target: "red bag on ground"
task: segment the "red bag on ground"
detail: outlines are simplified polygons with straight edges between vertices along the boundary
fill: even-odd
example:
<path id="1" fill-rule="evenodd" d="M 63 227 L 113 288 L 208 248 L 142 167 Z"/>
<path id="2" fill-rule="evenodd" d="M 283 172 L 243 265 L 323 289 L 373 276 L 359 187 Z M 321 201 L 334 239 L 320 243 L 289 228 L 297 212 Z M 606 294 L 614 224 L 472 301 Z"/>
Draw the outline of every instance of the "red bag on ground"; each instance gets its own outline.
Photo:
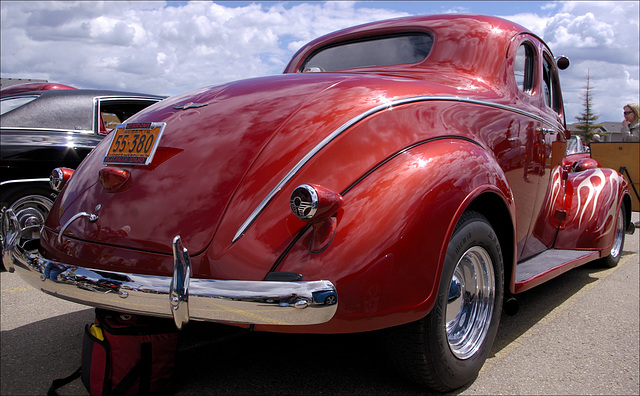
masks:
<path id="1" fill-rule="evenodd" d="M 178 333 L 173 320 L 119 313 L 96 308 L 95 324 L 86 325 L 83 340 L 81 368 L 69 377 L 54 381 L 48 395 L 56 395 L 55 390 L 81 376 L 84 385 L 91 395 L 128 395 L 171 394 L 174 390 L 174 380 L 173 376 L 178 340 Z"/>

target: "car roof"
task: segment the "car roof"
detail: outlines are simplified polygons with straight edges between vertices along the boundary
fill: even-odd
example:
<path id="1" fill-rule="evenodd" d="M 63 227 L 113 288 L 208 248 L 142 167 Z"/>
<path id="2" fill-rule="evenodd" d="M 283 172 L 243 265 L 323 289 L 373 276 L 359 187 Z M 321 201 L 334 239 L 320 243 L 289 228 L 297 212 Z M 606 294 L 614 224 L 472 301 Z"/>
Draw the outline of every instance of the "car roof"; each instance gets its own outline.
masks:
<path id="1" fill-rule="evenodd" d="M 94 100 L 98 98 L 127 99 L 135 100 L 142 99 L 147 99 L 163 100 L 163 96 L 121 91 L 86 89 L 77 89 L 73 90 L 54 90 L 25 92 L 1 97 L 1 102 L 17 98 L 34 97 L 34 100 L 4 114 L 0 118 L 0 128 L 17 128 L 54 129 L 78 131 L 93 131 L 93 116 Z"/>
<path id="2" fill-rule="evenodd" d="M 45 82 L 32 82 L 28 83 L 16 84 L 0 89 L 0 96 L 5 96 L 18 93 L 27 92 L 39 91 L 46 90 L 56 90 L 77 89 L 74 87 L 62 84 Z"/>
<path id="3" fill-rule="evenodd" d="M 449 74 L 441 76 L 445 82 L 454 75 L 466 75 L 470 78 L 490 84 L 500 84 L 509 47 L 517 35 L 526 34 L 541 40 L 527 29 L 513 22 L 497 17 L 473 14 L 446 14 L 442 15 L 426 15 L 405 17 L 369 23 L 340 30 L 315 39 L 304 46 L 295 54 L 285 68 L 284 73 L 299 73 L 305 60 L 322 49 L 367 38 L 401 34 L 409 32 L 422 32 L 434 36 L 434 44 L 428 56 L 422 61 L 416 64 L 384 66 L 376 68 L 386 71 L 394 70 L 414 73 L 431 72 L 430 79 L 436 78 L 443 70 L 451 70 Z M 370 70 L 376 72 L 375 66 Z M 363 68 L 361 72 L 368 71 Z"/>

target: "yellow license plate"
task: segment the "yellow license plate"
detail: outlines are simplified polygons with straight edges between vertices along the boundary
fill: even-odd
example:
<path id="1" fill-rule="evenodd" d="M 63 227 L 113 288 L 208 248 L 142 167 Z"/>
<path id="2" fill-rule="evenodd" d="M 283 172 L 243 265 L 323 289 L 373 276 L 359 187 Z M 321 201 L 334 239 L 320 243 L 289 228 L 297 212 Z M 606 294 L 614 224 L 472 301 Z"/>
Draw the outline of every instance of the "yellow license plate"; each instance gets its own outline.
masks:
<path id="1" fill-rule="evenodd" d="M 144 165 L 148 165 L 152 160 L 158 145 L 166 124 L 167 123 L 136 123 L 120 124 L 111 132 L 112 138 L 109 148 L 103 160 L 103 163 L 113 164 Z"/>

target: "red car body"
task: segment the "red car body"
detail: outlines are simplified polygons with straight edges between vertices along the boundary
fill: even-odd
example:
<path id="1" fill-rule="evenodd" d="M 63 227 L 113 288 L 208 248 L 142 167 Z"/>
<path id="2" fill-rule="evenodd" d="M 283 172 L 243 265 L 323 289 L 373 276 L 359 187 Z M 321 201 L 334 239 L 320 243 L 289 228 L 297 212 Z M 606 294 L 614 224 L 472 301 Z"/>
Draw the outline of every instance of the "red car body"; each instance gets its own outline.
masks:
<path id="1" fill-rule="evenodd" d="M 442 333 L 442 320 L 479 335 L 462 351 L 448 330 L 449 347 L 439 352 L 467 367 L 442 374 L 412 376 L 433 389 L 452 390 L 473 378 L 486 358 L 497 329 L 503 299 L 539 284 L 574 267 L 600 258 L 616 264 L 630 219 L 630 200 L 624 179 L 613 170 L 590 166 L 573 171 L 563 168 L 567 134 L 556 63 L 552 52 L 534 33 L 503 19 L 473 15 L 405 17 L 347 29 L 316 39 L 297 52 L 281 75 L 233 82 L 173 96 L 136 114 L 122 129 L 123 149 L 126 131 L 157 129 L 157 149 L 146 166 L 126 162 L 139 160 L 112 155 L 116 134 L 102 142 L 74 173 L 56 200 L 41 235 L 39 256 L 14 248 L 4 261 L 34 285 L 60 297 L 100 307 L 159 316 L 173 316 L 180 327 L 190 319 L 252 324 L 257 331 L 329 333 L 358 332 L 431 323 Z M 456 255 L 452 240 L 462 240 L 468 222 L 490 227 L 481 249 L 469 248 L 471 265 L 447 264 L 448 255 Z M 456 309 L 461 293 L 486 301 L 474 307 L 491 311 L 480 318 L 482 330 L 464 322 L 465 308 L 443 320 L 433 307 Z M 374 55 L 391 53 L 386 47 L 376 51 L 378 41 L 388 39 L 393 48 L 415 45 L 418 61 L 382 64 Z M 99 276 L 119 283 L 108 292 L 91 290 Z M 467 269 L 477 271 L 489 280 L 472 291 Z M 53 279 L 44 275 L 48 264 L 63 272 Z M 314 202 L 316 215 L 303 217 Z M 227 290 L 212 296 L 208 287 Z M 351 52 L 355 63 L 342 62 Z M 312 299 L 321 294 L 325 303 Z"/>

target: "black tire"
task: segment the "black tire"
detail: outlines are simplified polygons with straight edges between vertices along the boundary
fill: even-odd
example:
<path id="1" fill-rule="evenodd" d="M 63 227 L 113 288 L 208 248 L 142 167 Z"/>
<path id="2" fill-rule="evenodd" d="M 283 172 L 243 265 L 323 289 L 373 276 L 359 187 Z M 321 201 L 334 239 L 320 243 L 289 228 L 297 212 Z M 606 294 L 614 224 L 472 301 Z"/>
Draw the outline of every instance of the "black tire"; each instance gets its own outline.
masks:
<path id="1" fill-rule="evenodd" d="M 600 259 L 599 262 L 603 267 L 612 268 L 617 266 L 620 260 L 623 251 L 625 238 L 625 218 L 626 212 L 623 204 L 621 204 L 618 212 L 616 221 L 614 239 L 612 249 L 609 255 Z"/>
<path id="2" fill-rule="evenodd" d="M 448 246 L 441 280 L 435 305 L 431 312 L 421 320 L 391 329 L 384 333 L 386 349 L 399 372 L 421 385 L 440 392 L 448 392 L 461 387 L 475 379 L 490 352 L 499 325 L 504 293 L 502 253 L 498 239 L 487 219 L 477 212 L 469 211 L 464 214 L 458 223 Z M 472 288 L 472 277 L 480 279 Z M 462 333 L 458 333 L 453 329 L 463 329 Z"/>
<path id="3" fill-rule="evenodd" d="M 330 295 L 324 300 L 324 304 L 327 305 L 333 305 L 337 303 L 337 299 L 334 295 Z"/>

